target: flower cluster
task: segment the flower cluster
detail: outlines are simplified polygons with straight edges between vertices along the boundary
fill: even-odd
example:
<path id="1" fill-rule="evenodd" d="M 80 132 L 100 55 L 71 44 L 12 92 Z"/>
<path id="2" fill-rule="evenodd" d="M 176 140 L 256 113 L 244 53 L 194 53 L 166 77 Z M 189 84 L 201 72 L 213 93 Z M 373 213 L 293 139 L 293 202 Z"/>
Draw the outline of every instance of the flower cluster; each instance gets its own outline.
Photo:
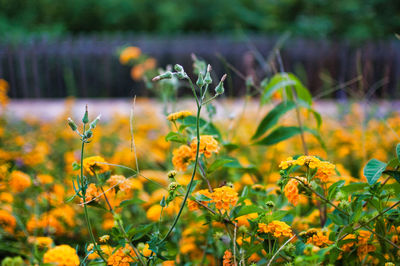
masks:
<path id="1" fill-rule="evenodd" d="M 173 155 L 172 162 L 176 170 L 185 171 L 190 163 L 191 161 L 195 160 L 195 158 L 197 147 L 197 138 L 194 138 L 190 144 L 190 146 L 186 145 L 182 145 L 177 149 L 173 150 Z M 211 157 L 212 153 L 218 153 L 219 149 L 220 149 L 217 141 L 210 135 L 200 135 L 200 141 L 199 154 L 203 154 L 207 158 Z"/>
<path id="2" fill-rule="evenodd" d="M 20 171 L 14 170 L 10 175 L 9 184 L 11 188 L 14 192 L 22 192 L 31 185 L 31 181 L 30 176 Z"/>
<path id="3" fill-rule="evenodd" d="M 303 166 L 307 166 L 311 169 L 317 169 L 317 171 L 314 177 L 318 179 L 322 182 L 328 182 L 330 177 L 335 174 L 335 165 L 329 162 L 323 161 L 314 156 L 300 156 L 296 159 L 293 159 L 293 157 L 289 157 L 284 161 L 280 163 L 279 167 L 284 170 L 293 165 Z"/>
<path id="4" fill-rule="evenodd" d="M 290 179 L 284 188 L 284 193 L 290 203 L 295 206 L 298 204 L 301 196 L 299 193 L 299 189 L 298 187 L 300 184 L 300 182 L 296 179 L 302 180 L 304 184 L 307 184 L 307 182 L 306 178 L 302 177 L 295 177 L 298 179 L 291 178 L 293 179 Z"/>
<path id="5" fill-rule="evenodd" d="M 200 136 L 200 142 L 199 153 L 204 155 L 207 158 L 211 157 L 212 153 L 218 153 L 220 148 L 217 141 L 215 140 L 213 136 L 209 135 L 204 135 Z M 197 149 L 197 138 L 194 138 L 191 143 L 190 146 L 194 154 Z"/>
<path id="6" fill-rule="evenodd" d="M 133 249 L 127 243 L 124 248 L 121 247 L 119 248 L 111 254 L 107 260 L 107 265 L 118 266 L 129 266 L 131 262 L 137 261 L 132 258 L 136 258 L 136 255 Z"/>
<path id="7" fill-rule="evenodd" d="M 83 167 L 86 173 L 94 175 L 95 173 L 100 174 L 108 171 L 109 169 L 109 167 L 105 162 L 104 158 L 100 156 L 94 156 L 86 158 L 83 161 Z"/>
<path id="8" fill-rule="evenodd" d="M 80 263 L 78 255 L 77 256 L 76 250 L 71 247 L 67 245 L 60 245 L 50 249 L 44 254 L 43 259 L 43 263 L 55 264 L 59 266 L 72 266 L 79 265 Z"/>
<path id="9" fill-rule="evenodd" d="M 228 186 L 224 186 L 222 187 L 216 188 L 211 195 L 212 201 L 215 205 L 216 208 L 222 210 L 222 212 L 228 211 L 234 206 L 235 206 L 238 200 L 238 194 L 232 187 Z"/>
<path id="10" fill-rule="evenodd" d="M 184 110 L 186 111 L 181 111 L 170 114 L 167 116 L 167 120 L 171 121 L 175 121 L 179 119 L 186 118 L 184 117 L 191 116 L 192 114 L 192 112 L 188 111 Z"/>
<path id="11" fill-rule="evenodd" d="M 0 210 L 0 227 L 7 232 L 11 234 L 13 232 L 16 225 L 16 220 L 14 216 L 7 211 L 5 210 Z"/>
<path id="12" fill-rule="evenodd" d="M 284 222 L 278 221 L 273 221 L 267 224 L 263 223 L 259 223 L 258 225 L 259 227 L 258 232 L 263 233 L 268 233 L 272 234 L 275 238 L 286 237 L 291 237 L 293 234 L 291 227 Z"/>
<path id="13" fill-rule="evenodd" d="M 305 243 L 310 244 L 312 244 L 318 247 L 325 247 L 333 243 L 333 242 L 329 240 L 328 232 L 324 231 L 319 231 L 315 229 L 311 229 L 306 232 L 307 242 Z"/>

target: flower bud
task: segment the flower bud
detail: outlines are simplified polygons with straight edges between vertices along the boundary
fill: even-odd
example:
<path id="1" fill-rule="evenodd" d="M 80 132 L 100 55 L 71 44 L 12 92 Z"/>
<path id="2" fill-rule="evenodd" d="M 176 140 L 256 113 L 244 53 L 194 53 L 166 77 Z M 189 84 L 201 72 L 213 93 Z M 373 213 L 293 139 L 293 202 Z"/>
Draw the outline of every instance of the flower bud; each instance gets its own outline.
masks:
<path id="1" fill-rule="evenodd" d="M 169 71 L 166 72 L 153 78 L 152 80 L 153 82 L 158 81 L 164 79 L 171 79 L 172 77 L 172 73 Z"/>
<path id="2" fill-rule="evenodd" d="M 179 185 L 177 182 L 171 182 L 168 187 L 168 191 L 175 191 L 176 189 Z"/>
<path id="3" fill-rule="evenodd" d="M 74 121 L 70 118 L 68 118 L 68 124 L 72 130 L 72 131 L 76 131 L 77 130 L 77 126 Z"/>
<path id="4" fill-rule="evenodd" d="M 224 89 L 223 82 L 218 82 L 220 83 L 216 86 L 215 91 L 215 93 L 218 95 L 220 95 L 224 93 Z"/>
<path id="5" fill-rule="evenodd" d="M 160 202 L 160 206 L 164 208 L 166 206 L 166 202 L 165 197 L 164 195 L 162 199 Z"/>
<path id="6" fill-rule="evenodd" d="M 204 82 L 203 75 L 200 73 L 199 72 L 198 78 L 196 82 L 197 86 L 199 87 L 203 87 L 204 86 Z"/>
<path id="7" fill-rule="evenodd" d="M 85 125 L 86 124 L 89 122 L 88 113 L 88 106 L 86 105 L 85 109 L 85 113 L 83 119 L 82 117 L 82 121 Z"/>
<path id="8" fill-rule="evenodd" d="M 176 65 L 174 67 L 175 71 L 179 72 L 183 72 L 184 70 L 182 66 L 178 64 L 174 64 Z"/>
<path id="9" fill-rule="evenodd" d="M 89 130 L 85 133 L 86 137 L 87 139 L 88 137 L 88 139 L 92 137 L 93 136 L 93 132 L 90 130 Z"/>
<path id="10" fill-rule="evenodd" d="M 187 76 L 185 72 L 175 72 L 174 75 L 179 79 L 185 79 Z"/>
<path id="11" fill-rule="evenodd" d="M 93 129 L 95 128 L 97 124 L 101 117 L 101 115 L 99 115 L 96 117 L 97 118 L 93 120 L 90 124 L 90 128 Z"/>
<path id="12" fill-rule="evenodd" d="M 238 230 L 239 233 L 244 234 L 248 233 L 248 228 L 245 226 L 243 225 L 239 227 Z"/>
<path id="13" fill-rule="evenodd" d="M 174 170 L 172 170 L 168 172 L 167 175 L 168 179 L 174 179 L 177 174 L 178 173 Z"/>
<path id="14" fill-rule="evenodd" d="M 267 201 L 266 204 L 267 207 L 270 208 L 274 208 L 275 207 L 275 203 L 271 201 Z"/>
<path id="15" fill-rule="evenodd" d="M 211 84 L 212 83 L 212 79 L 210 73 L 211 72 L 207 72 L 204 78 L 204 82 L 207 84 Z"/>

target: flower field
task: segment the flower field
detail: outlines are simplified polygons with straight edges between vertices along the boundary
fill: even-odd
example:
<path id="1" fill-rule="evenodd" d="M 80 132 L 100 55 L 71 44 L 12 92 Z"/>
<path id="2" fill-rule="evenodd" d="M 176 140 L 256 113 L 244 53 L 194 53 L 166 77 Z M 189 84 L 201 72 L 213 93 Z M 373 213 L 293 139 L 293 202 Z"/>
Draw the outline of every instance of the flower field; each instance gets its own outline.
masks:
<path id="1" fill-rule="evenodd" d="M 194 57 L 194 80 L 179 65 L 157 72 L 152 59 L 141 60 L 145 67 L 132 70 L 132 78 L 141 78 L 149 68 L 154 80 L 146 79 L 152 90 L 160 95 L 159 108 L 152 102 L 135 98 L 130 114 L 108 115 L 110 119 L 103 119 L 88 106 L 79 117 L 72 117 L 73 100 L 67 100 L 64 114 L 52 120 L 37 118 L 17 119 L 7 113 L 6 85 L 2 82 L 1 97 L 3 112 L 0 121 L 0 255 L 3 265 L 268 265 L 393 265 L 399 264 L 400 234 L 399 198 L 400 188 L 400 113 L 380 110 L 367 103 L 338 104 L 335 113 L 321 115 L 313 106 L 312 99 L 305 87 L 290 73 L 278 73 L 264 83 L 260 101 L 233 102 L 236 115 L 218 113 L 219 98 L 224 94 L 225 75 L 215 80 L 211 67 Z M 176 96 L 177 88 L 193 94 L 184 110 Z M 141 53 L 132 49 L 125 52 L 122 62 L 128 62 L 131 55 Z"/>

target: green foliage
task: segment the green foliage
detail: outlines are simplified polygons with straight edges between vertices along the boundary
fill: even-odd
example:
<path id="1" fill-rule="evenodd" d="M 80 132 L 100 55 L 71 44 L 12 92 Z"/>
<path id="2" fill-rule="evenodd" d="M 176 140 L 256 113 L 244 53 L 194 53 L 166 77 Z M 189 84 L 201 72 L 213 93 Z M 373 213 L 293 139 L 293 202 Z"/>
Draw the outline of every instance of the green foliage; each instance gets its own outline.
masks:
<path id="1" fill-rule="evenodd" d="M 186 1 L 182 0 L 154 0 L 150 1 L 136 0 L 88 0 L 84 1 L 76 0 L 53 1 L 47 0 L 34 1 L 24 0 L 0 0 L 0 32 L 7 32 L 11 31 L 22 36 L 29 32 L 41 32 L 46 31 L 55 33 L 70 32 L 74 33 L 83 32 L 129 31 L 163 33 L 167 34 L 187 32 L 232 32 L 238 29 L 273 34 L 279 34 L 286 31 L 291 31 L 294 35 L 314 38 L 339 37 L 355 40 L 364 40 L 392 36 L 400 26 L 400 19 L 398 15 L 400 8 L 398 1 L 394 0 L 371 0 L 367 2 L 360 0 L 349 0 L 327 1 L 313 0 L 302 2 L 297 0 L 277 1 L 270 1 L 266 3 L 262 1 L 238 0 L 231 1 L 221 0 Z"/>

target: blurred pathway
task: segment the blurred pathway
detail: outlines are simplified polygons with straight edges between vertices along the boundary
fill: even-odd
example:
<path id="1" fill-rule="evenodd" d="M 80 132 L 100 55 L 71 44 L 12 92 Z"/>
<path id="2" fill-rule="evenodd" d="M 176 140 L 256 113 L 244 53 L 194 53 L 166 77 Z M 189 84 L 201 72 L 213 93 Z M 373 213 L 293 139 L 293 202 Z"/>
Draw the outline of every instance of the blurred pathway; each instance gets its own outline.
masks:
<path id="1" fill-rule="evenodd" d="M 11 100 L 5 111 L 8 116 L 14 117 L 19 119 L 24 118 L 32 118 L 48 120 L 54 119 L 65 113 L 67 106 L 71 106 L 71 110 L 67 115 L 73 117 L 80 117 L 83 113 L 85 104 L 89 105 L 89 112 L 92 117 L 100 113 L 104 119 L 110 119 L 113 115 L 117 114 L 129 116 L 132 105 L 132 99 L 78 99 L 74 100 L 54 99 L 25 100 Z M 230 100 L 221 99 L 214 102 L 217 108 L 217 114 L 218 118 L 228 118 L 239 114 L 243 109 L 244 99 Z M 135 116 L 147 111 L 150 109 L 156 110 L 162 117 L 162 104 L 152 99 L 141 98 L 136 100 L 135 112 Z M 330 116 L 335 115 L 339 105 L 334 101 L 318 101 L 313 105 L 321 114 Z M 379 102 L 379 110 L 385 112 L 389 110 L 396 111 L 400 111 L 400 102 L 386 102 Z M 271 107 L 267 106 L 259 110 L 259 105 L 257 101 L 252 101 L 247 104 L 246 110 L 264 113 Z M 195 105 L 192 100 L 181 100 L 178 105 L 178 110 L 188 109 L 194 111 Z M 372 108 L 370 105 L 368 108 Z"/>

